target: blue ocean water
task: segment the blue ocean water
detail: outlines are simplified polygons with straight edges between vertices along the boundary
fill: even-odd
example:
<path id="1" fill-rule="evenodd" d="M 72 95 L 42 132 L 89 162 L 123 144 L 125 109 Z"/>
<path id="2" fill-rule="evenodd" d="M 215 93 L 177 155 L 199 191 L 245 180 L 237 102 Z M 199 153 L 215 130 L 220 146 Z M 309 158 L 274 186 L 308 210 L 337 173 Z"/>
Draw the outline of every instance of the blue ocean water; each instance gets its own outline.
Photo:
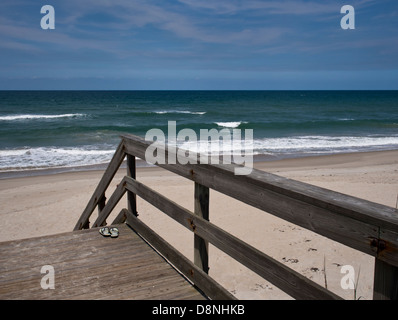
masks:
<path id="1" fill-rule="evenodd" d="M 158 128 L 167 133 L 168 121 L 176 121 L 177 129 L 190 128 L 199 134 L 199 129 L 253 129 L 254 136 L 253 151 L 255 155 L 262 155 L 274 158 L 347 152 L 398 149 L 398 91 L 0 91 L 0 172 L 49 168 L 72 167 L 105 163 L 110 160 L 122 134 L 129 133 L 144 136 L 149 129 Z"/>

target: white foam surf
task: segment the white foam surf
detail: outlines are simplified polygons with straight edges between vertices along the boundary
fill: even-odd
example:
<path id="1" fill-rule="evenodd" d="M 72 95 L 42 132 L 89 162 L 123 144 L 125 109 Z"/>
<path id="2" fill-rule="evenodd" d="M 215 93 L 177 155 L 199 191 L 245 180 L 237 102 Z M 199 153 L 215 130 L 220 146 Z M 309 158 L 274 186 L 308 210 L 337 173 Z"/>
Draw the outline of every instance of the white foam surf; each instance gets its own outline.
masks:
<path id="1" fill-rule="evenodd" d="M 61 114 L 55 115 L 35 114 L 28 114 L 12 115 L 0 116 L 0 121 L 7 121 L 26 120 L 49 119 L 66 118 L 74 118 L 87 116 L 85 114 L 77 113 L 72 113 L 70 114 Z"/>

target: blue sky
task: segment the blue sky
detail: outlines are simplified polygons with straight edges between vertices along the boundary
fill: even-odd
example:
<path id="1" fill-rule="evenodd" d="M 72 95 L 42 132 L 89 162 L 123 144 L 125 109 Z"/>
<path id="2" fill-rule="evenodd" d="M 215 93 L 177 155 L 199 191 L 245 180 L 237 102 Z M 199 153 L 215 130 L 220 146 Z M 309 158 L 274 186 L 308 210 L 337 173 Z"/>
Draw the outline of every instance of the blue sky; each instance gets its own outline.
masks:
<path id="1" fill-rule="evenodd" d="M 0 89 L 35 89 L 162 90 L 217 89 L 223 90 L 354 89 L 398 89 L 398 0 L 349 0 L 345 1 L 313 0 L 262 1 L 256 0 L 50 0 L 43 1 L 26 0 L 2 0 L 0 4 Z M 355 30 L 343 30 L 340 26 L 341 15 L 340 10 L 345 3 L 355 7 Z M 51 4 L 55 10 L 55 30 L 43 30 L 40 26 L 42 5 Z"/>

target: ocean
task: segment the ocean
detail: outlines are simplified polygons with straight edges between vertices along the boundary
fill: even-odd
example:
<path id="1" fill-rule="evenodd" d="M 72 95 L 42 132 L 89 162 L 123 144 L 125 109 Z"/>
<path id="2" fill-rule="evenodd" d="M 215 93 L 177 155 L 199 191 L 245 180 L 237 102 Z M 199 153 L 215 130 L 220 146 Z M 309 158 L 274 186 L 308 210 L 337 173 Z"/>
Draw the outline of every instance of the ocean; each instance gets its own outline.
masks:
<path id="1" fill-rule="evenodd" d="M 177 121 L 177 131 L 187 127 L 198 133 L 202 129 L 253 129 L 253 153 L 257 159 L 269 160 L 290 157 L 313 156 L 327 154 L 398 149 L 398 91 L 0 91 L 0 174 L 15 172 L 28 172 L 52 169 L 74 170 L 96 166 L 109 162 L 120 140 L 120 134 L 129 133 L 144 137 L 148 130 L 158 128 L 167 133 L 168 121 Z"/>

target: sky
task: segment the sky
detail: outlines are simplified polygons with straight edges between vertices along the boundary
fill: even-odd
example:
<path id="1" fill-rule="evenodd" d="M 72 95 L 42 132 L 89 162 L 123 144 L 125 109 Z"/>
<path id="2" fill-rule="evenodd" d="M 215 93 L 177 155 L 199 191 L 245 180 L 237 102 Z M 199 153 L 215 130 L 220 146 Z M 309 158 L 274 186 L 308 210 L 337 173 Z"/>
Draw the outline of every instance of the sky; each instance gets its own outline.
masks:
<path id="1" fill-rule="evenodd" d="M 0 90 L 251 90 L 398 90 L 398 0 L 285 0 L 105 0 L 2 0 L 0 4 Z M 340 23 L 345 14 L 340 12 L 343 5 L 351 5 L 355 11 L 355 29 L 342 29 Z M 45 4 L 54 7 L 55 29 L 42 29 L 41 21 L 45 14 L 40 11 Z"/>

